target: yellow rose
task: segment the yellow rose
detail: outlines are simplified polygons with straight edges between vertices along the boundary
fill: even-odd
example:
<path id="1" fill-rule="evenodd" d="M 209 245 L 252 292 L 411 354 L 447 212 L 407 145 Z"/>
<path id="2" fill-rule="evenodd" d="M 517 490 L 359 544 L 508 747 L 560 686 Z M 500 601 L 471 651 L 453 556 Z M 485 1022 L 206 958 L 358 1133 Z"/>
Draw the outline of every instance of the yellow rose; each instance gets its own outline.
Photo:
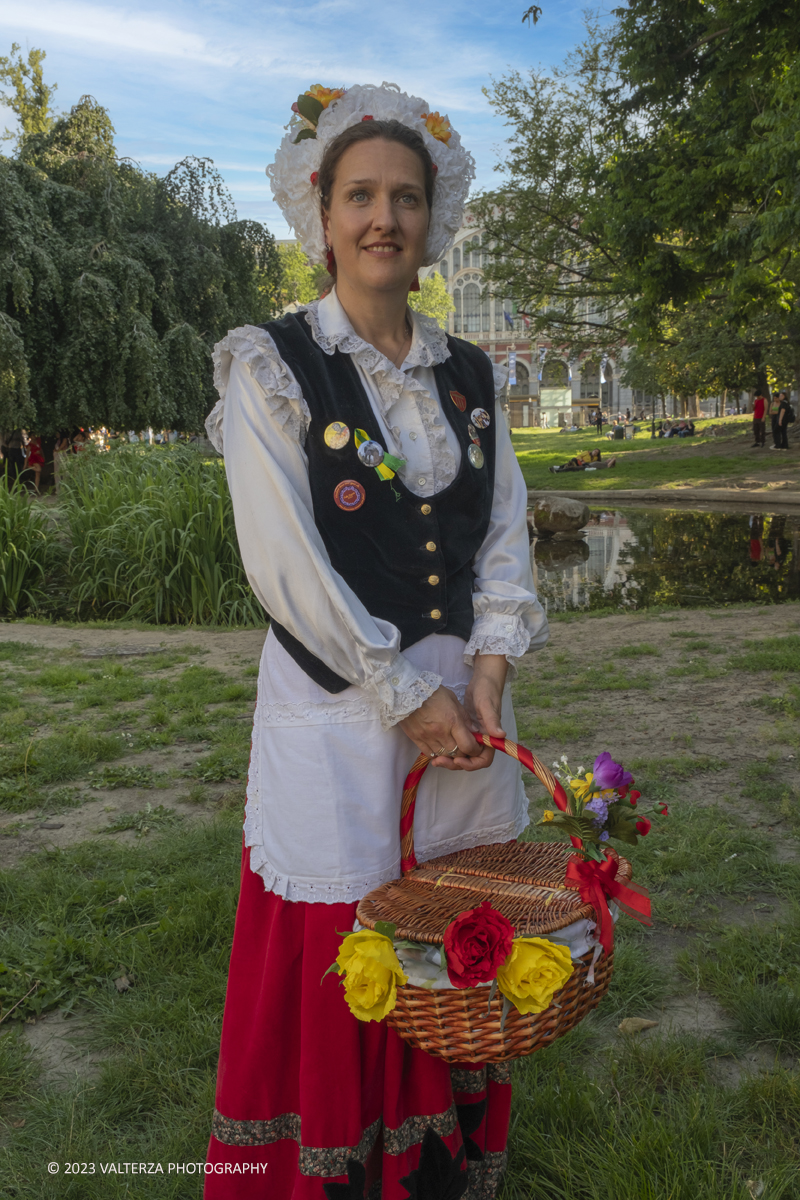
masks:
<path id="1" fill-rule="evenodd" d="M 544 810 L 542 818 L 542 823 L 548 823 L 553 821 L 555 813 L 551 810 Z"/>
<path id="2" fill-rule="evenodd" d="M 345 937 L 336 960 L 339 975 L 344 975 L 345 997 L 354 1016 L 361 1021 L 382 1020 L 396 1005 L 398 984 L 405 984 L 408 980 L 401 967 L 391 940 L 385 936 L 369 930 L 350 934 Z"/>
<path id="3" fill-rule="evenodd" d="M 345 89 L 327 88 L 317 83 L 307 90 L 305 94 L 313 97 L 326 109 L 332 102 L 345 94 Z"/>
<path id="4" fill-rule="evenodd" d="M 428 130 L 434 138 L 446 144 L 448 143 L 452 132 L 449 120 L 445 117 L 441 116 L 437 111 L 433 113 L 425 113 L 420 116 L 425 122 Z"/>
<path id="5" fill-rule="evenodd" d="M 541 1012 L 548 1008 L 555 993 L 562 988 L 573 972 L 572 959 L 568 948 L 541 938 L 516 938 L 513 943 L 511 953 L 497 973 L 498 988 L 515 1006 L 523 1014 Z"/>

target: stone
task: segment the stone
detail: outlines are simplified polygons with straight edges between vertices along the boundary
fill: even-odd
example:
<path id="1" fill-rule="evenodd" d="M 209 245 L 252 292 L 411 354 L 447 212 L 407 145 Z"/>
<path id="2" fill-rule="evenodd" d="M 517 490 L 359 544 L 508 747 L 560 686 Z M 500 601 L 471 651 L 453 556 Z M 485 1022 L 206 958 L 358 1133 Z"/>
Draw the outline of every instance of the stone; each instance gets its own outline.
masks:
<path id="1" fill-rule="evenodd" d="M 541 497 L 535 503 L 533 509 L 533 520 L 538 535 L 546 537 L 559 533 L 574 534 L 578 532 L 589 522 L 589 506 L 584 502 L 560 496 L 550 497 Z"/>

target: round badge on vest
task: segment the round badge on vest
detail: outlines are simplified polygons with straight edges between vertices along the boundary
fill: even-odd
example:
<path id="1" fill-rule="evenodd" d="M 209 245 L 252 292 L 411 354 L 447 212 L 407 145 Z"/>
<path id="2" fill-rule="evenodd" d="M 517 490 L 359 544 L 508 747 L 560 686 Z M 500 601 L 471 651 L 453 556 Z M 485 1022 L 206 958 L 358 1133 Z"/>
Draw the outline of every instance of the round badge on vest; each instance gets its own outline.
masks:
<path id="1" fill-rule="evenodd" d="M 342 422 L 334 421 L 327 426 L 322 437 L 329 448 L 336 450 L 344 448 L 347 444 L 350 438 L 350 431 L 348 426 Z"/>
<path id="2" fill-rule="evenodd" d="M 483 468 L 484 463 L 484 454 L 480 447 L 474 444 L 471 444 L 468 450 L 468 455 L 470 463 L 477 469 Z"/>
<path id="3" fill-rule="evenodd" d="M 472 442 L 479 446 L 480 446 L 480 439 L 475 428 L 473 424 L 468 424 L 468 433 L 470 438 Z"/>
<path id="4" fill-rule="evenodd" d="M 338 484 L 334 491 L 334 500 L 337 506 L 344 511 L 349 512 L 355 511 L 363 505 L 366 497 L 365 488 L 355 480 L 344 480 Z"/>
<path id="5" fill-rule="evenodd" d="M 472 411 L 471 416 L 472 423 L 480 429 L 485 429 L 489 427 L 491 418 L 489 414 L 485 409 L 477 408 Z"/>
<path id="6" fill-rule="evenodd" d="M 362 464 L 370 468 L 376 468 L 380 466 L 384 459 L 385 452 L 380 444 L 374 441 L 370 440 L 362 442 L 357 451 L 358 457 Z"/>
<path id="7" fill-rule="evenodd" d="M 461 392 L 450 390 L 450 396 L 453 402 L 459 410 L 459 411 L 464 412 L 466 408 L 466 398 Z"/>

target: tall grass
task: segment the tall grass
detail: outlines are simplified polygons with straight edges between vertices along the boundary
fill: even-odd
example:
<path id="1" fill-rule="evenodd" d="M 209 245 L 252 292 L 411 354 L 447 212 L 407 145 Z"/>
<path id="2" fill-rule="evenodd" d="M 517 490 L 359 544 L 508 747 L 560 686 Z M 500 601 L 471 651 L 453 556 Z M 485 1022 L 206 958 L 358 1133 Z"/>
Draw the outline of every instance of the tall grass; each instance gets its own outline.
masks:
<path id="1" fill-rule="evenodd" d="M 46 515 L 41 509 L 33 505 L 26 489 L 16 482 L 9 487 L 5 476 L 0 475 L 0 616 L 19 616 L 27 609 L 36 607 L 41 598 L 48 544 L 45 531 Z"/>
<path id="2" fill-rule="evenodd" d="M 80 617 L 130 618 L 159 623 L 187 624 L 264 625 L 263 613 L 247 582 L 236 542 L 232 505 L 222 463 L 206 458 L 191 447 L 152 450 L 122 446 L 105 455 L 84 454 L 72 464 L 64 485 L 64 512 L 72 545 L 70 559 L 71 599 Z"/>

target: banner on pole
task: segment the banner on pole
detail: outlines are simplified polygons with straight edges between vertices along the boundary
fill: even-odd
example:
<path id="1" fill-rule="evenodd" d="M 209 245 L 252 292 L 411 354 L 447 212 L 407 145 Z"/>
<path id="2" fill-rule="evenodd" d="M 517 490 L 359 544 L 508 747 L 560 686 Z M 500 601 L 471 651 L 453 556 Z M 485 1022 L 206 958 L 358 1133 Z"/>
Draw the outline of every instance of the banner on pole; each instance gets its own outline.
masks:
<path id="1" fill-rule="evenodd" d="M 516 385 L 516 351 L 510 351 L 508 353 L 508 383 L 510 387 Z"/>

